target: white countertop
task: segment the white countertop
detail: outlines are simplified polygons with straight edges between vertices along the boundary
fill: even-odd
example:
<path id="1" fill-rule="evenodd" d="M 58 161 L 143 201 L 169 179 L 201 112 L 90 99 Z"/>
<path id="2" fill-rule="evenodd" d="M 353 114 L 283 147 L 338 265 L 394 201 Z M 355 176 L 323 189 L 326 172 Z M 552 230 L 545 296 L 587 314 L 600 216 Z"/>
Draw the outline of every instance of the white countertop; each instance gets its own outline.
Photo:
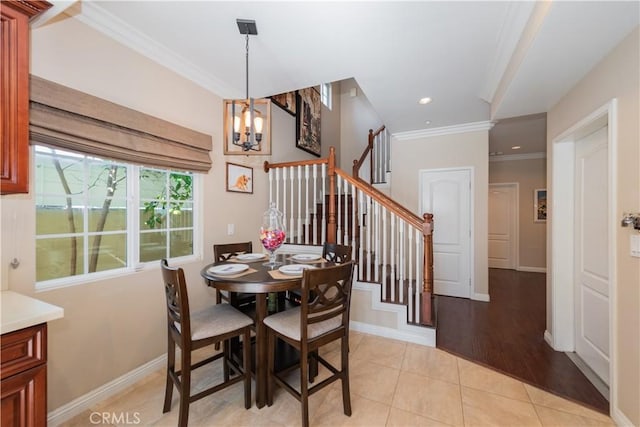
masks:
<path id="1" fill-rule="evenodd" d="M 64 316 L 64 309 L 60 307 L 11 291 L 6 290 L 0 292 L 1 315 L 0 328 L 0 334 L 11 332 L 38 324 L 61 318 Z"/>

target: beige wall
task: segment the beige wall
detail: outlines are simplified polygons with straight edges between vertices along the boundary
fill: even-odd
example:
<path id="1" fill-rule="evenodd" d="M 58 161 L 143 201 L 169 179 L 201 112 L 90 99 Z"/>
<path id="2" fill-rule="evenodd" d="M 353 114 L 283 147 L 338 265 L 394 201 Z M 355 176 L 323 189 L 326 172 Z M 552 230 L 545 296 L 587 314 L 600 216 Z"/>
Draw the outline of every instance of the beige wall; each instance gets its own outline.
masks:
<path id="1" fill-rule="evenodd" d="M 348 79 L 341 82 L 340 87 L 340 101 L 342 117 L 340 130 L 341 148 L 341 157 L 338 166 L 345 171 L 350 174 L 352 173 L 353 161 L 360 158 L 368 143 L 368 133 L 370 128 L 375 130 L 384 124 L 377 114 L 364 94 L 354 79 Z M 369 170 L 368 161 L 361 171 L 361 176 L 367 176 Z M 357 95 L 352 96 L 351 93 L 354 88 Z"/>
<path id="2" fill-rule="evenodd" d="M 616 217 L 609 219 L 618 224 L 624 212 L 640 212 L 640 137 L 639 124 L 640 110 L 639 106 L 640 96 L 640 30 L 637 28 L 594 68 L 565 96 L 547 114 L 547 151 L 548 155 L 547 182 L 552 183 L 553 140 L 582 119 L 614 98 L 618 101 L 618 118 L 617 123 L 618 139 L 615 179 L 617 183 Z M 617 282 L 613 284 L 616 301 L 613 316 L 616 346 L 613 350 L 617 372 L 613 379 L 618 404 L 612 411 L 619 411 L 634 425 L 640 425 L 640 332 L 640 259 L 631 257 L 629 253 L 629 241 L 631 233 L 638 233 L 627 228 L 617 227 L 617 263 L 613 266 L 617 274 Z M 551 303 L 548 303 L 548 314 L 547 329 L 552 331 Z M 550 295 L 550 273 L 547 278 L 547 294 Z M 548 262 L 549 270 L 554 267 Z"/>
<path id="3" fill-rule="evenodd" d="M 472 204 L 474 229 L 473 243 L 472 298 L 477 294 L 488 294 L 488 206 L 488 130 L 438 136 L 417 138 L 413 140 L 392 140 L 391 149 L 391 168 L 393 172 L 391 187 L 391 197 L 421 217 L 419 187 L 419 171 L 425 169 L 473 167 L 472 178 L 474 188 Z M 434 218 L 434 227 L 437 227 L 437 218 Z"/>
<path id="4" fill-rule="evenodd" d="M 316 158 L 295 147 L 295 124 L 292 117 L 274 106 L 272 126 L 272 156 L 222 156 L 222 99 L 163 67 L 71 18 L 66 18 L 32 31 L 31 73 L 38 76 L 210 135 L 213 139 L 212 168 L 200 181 L 204 203 L 200 213 L 202 258 L 184 265 L 194 310 L 211 300 L 214 294 L 204 284 L 198 271 L 212 259 L 212 243 L 251 240 L 259 248 L 257 237 L 263 210 L 267 207 L 268 181 L 262 168 L 264 161 Z M 48 411 L 52 411 L 165 353 L 166 349 L 164 298 L 157 266 L 144 271 L 44 292 L 35 292 L 35 211 L 32 193 L 27 195 L 5 196 L 1 197 L 2 266 L 8 265 L 10 259 L 17 256 L 22 263 L 16 271 L 2 267 L 2 289 L 10 289 L 64 307 L 66 317 L 49 323 Z M 250 195 L 225 192 L 225 161 L 247 165 L 254 168 L 254 193 Z M 323 134 L 330 140 L 339 136 L 339 108 L 323 112 Z M 6 239 L 17 223 L 20 228 L 19 237 Z M 226 233 L 228 223 L 235 224 L 235 235 L 229 237 Z M 328 151 L 329 144 L 323 144 L 323 153 Z"/>
<path id="5" fill-rule="evenodd" d="M 519 189 L 519 220 L 519 246 L 518 250 L 519 258 L 518 268 L 546 268 L 546 223 L 534 223 L 533 195 L 535 189 L 546 188 L 546 159 L 527 159 L 525 160 L 499 161 L 489 162 L 489 183 L 519 183 Z"/>

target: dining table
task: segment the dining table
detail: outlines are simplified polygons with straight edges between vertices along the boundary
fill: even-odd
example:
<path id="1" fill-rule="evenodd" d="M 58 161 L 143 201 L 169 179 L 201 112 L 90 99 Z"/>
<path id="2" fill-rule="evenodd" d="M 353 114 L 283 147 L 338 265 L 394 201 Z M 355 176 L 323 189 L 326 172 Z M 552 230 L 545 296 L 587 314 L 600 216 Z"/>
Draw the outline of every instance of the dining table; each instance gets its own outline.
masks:
<path id="1" fill-rule="evenodd" d="M 267 348 L 267 331 L 263 321 L 269 314 L 266 297 L 270 294 L 280 293 L 301 287 L 302 273 L 296 274 L 296 265 L 305 265 L 314 268 L 319 268 L 331 266 L 335 264 L 312 254 L 278 254 L 276 258 L 277 266 L 268 265 L 268 258 L 254 259 L 247 257 L 244 261 L 241 255 L 236 259 L 208 264 L 201 271 L 201 275 L 205 280 L 208 286 L 221 290 L 231 292 L 252 293 L 256 294 L 255 315 L 255 357 L 254 365 L 256 389 L 256 406 L 261 409 L 266 403 L 268 372 L 267 360 L 268 352 L 273 350 Z M 233 275 L 237 269 L 232 266 L 244 263 L 248 268 Z"/>

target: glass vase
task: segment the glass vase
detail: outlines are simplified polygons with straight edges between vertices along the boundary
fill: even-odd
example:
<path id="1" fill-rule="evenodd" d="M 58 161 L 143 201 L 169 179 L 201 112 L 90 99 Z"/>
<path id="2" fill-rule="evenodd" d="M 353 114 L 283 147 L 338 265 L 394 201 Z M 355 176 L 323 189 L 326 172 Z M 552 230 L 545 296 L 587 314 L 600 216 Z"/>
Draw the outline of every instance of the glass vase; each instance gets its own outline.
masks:
<path id="1" fill-rule="evenodd" d="M 271 203 L 269 208 L 263 215 L 263 220 L 260 232 L 260 240 L 264 247 L 269 253 L 269 262 L 262 264 L 273 269 L 283 263 L 277 262 L 275 252 L 283 243 L 286 236 L 283 219 L 283 214 L 276 208 L 275 203 Z"/>

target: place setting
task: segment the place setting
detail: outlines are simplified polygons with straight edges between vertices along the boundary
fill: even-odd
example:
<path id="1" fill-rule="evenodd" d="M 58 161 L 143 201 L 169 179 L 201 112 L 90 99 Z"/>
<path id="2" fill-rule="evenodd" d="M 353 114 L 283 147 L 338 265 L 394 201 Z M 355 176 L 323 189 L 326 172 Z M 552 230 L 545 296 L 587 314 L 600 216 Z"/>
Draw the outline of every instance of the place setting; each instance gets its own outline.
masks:
<path id="1" fill-rule="evenodd" d="M 257 270 L 249 267 L 249 265 L 241 263 L 236 263 L 234 264 L 224 264 L 213 266 L 207 269 L 207 272 L 213 275 L 218 276 L 229 278 L 235 278 L 239 277 L 256 272 Z"/>
<path id="2" fill-rule="evenodd" d="M 272 278 L 277 279 L 288 279 L 297 277 L 301 277 L 304 271 L 308 269 L 314 269 L 318 267 L 307 264 L 288 264 L 280 266 L 277 270 L 271 270 L 268 272 Z"/>
<path id="3" fill-rule="evenodd" d="M 240 254 L 228 260 L 231 262 L 240 263 L 251 263 L 263 260 L 267 257 L 267 255 L 263 253 L 246 253 L 244 254 Z"/>
<path id="4" fill-rule="evenodd" d="M 312 253 L 302 253 L 300 254 L 296 254 L 289 257 L 290 260 L 299 263 L 313 264 L 314 263 L 321 263 L 325 261 L 321 255 Z"/>

